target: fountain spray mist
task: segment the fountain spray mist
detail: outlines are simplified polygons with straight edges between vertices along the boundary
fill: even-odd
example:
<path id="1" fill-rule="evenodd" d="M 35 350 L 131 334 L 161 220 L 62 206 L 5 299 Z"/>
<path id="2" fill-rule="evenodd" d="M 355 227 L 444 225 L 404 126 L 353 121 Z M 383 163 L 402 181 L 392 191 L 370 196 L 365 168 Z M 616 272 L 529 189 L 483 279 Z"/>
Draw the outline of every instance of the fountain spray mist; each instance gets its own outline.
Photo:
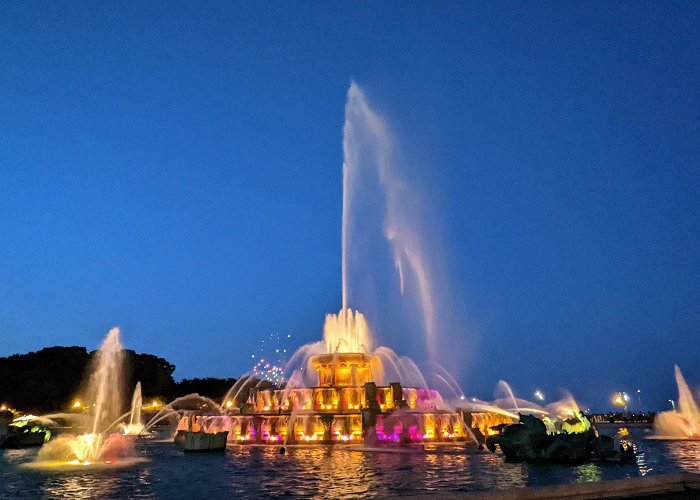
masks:
<path id="1" fill-rule="evenodd" d="M 691 390 L 682 374 L 680 367 L 675 364 L 674 369 L 675 378 L 678 389 L 678 407 L 677 411 L 667 411 L 659 413 L 656 417 L 654 422 L 655 432 L 655 437 L 663 439 L 700 439 L 700 410 Z"/>
<path id="2" fill-rule="evenodd" d="M 368 175 L 376 177 L 384 197 L 385 206 L 384 235 L 390 246 L 394 265 L 398 274 L 401 294 L 405 292 L 408 285 L 413 285 L 411 292 L 417 298 L 425 340 L 425 348 L 431 361 L 439 360 L 438 347 L 439 343 L 436 305 L 437 291 L 433 281 L 436 274 L 433 265 L 435 261 L 435 236 L 428 237 L 426 223 L 421 223 L 424 219 L 425 207 L 421 205 L 419 194 L 402 179 L 398 167 L 396 143 L 386 122 L 369 104 L 363 90 L 353 81 L 348 89 L 345 113 L 343 148 L 344 154 L 343 177 L 342 244 L 342 310 L 357 306 L 352 299 L 353 288 L 357 285 L 350 270 L 351 253 L 362 244 L 356 231 L 360 226 L 356 204 L 359 194 L 367 188 L 362 179 Z M 430 253 L 426 248 L 430 241 Z"/>
<path id="3" fill-rule="evenodd" d="M 112 328 L 99 349 L 95 354 L 90 366 L 91 372 L 85 396 L 88 403 L 92 402 L 92 422 L 89 432 L 78 435 L 64 434 L 50 441 L 42 447 L 37 457 L 36 463 L 42 465 L 97 465 L 95 461 L 100 461 L 100 466 L 105 465 L 114 466 L 114 460 L 119 459 L 122 466 L 134 462 L 126 459 L 133 453 L 133 442 L 116 429 L 117 424 L 130 413 L 122 414 L 124 404 L 125 358 L 120 338 L 119 328 Z"/>
<path id="4" fill-rule="evenodd" d="M 120 339 L 120 329 L 115 327 L 111 329 L 96 355 L 93 364 L 92 374 L 90 378 L 87 392 L 89 399 L 95 403 L 92 429 L 93 434 L 106 430 L 114 420 L 121 414 L 123 409 L 124 379 L 124 355 Z"/>

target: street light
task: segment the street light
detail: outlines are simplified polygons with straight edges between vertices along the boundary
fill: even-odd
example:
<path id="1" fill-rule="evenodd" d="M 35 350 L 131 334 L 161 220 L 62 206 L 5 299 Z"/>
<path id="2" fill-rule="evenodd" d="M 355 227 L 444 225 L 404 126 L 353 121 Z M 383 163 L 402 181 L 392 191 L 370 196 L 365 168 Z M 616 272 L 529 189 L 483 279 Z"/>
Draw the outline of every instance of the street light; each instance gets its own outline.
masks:
<path id="1" fill-rule="evenodd" d="M 673 411 L 675 412 L 676 410 L 675 401 L 672 399 L 667 400 L 671 403 Z"/>

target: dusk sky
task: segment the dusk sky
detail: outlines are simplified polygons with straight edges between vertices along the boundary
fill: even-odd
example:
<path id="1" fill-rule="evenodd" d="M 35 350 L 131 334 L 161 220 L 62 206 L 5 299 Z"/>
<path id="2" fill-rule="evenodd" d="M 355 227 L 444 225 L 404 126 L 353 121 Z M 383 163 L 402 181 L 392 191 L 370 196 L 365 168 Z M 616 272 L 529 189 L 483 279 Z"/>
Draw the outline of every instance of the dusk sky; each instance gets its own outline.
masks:
<path id="1" fill-rule="evenodd" d="M 694 2 L 110 2 L 4 2 L 0 17 L 0 357 L 56 345 L 83 345 L 94 350 L 111 326 L 120 325 L 125 347 L 164 357 L 177 366 L 174 377 L 237 376 L 250 369 L 250 356 L 271 333 L 292 334 L 293 347 L 321 338 L 324 315 L 341 307 L 341 227 L 344 106 L 353 80 L 391 126 L 406 163 L 404 180 L 430 202 L 435 240 L 428 245 L 444 265 L 435 280 L 451 293 L 450 312 L 458 326 L 452 344 L 439 347 L 451 354 L 450 367 L 466 393 L 489 400 L 498 379 L 505 379 L 527 400 L 537 388 L 554 400 L 565 387 L 590 408 L 606 409 L 613 390 L 640 391 L 645 408 L 664 409 L 676 394 L 672 365 L 678 362 L 691 386 L 700 388 L 700 201 L 700 3 Z M 379 338 L 400 354 L 422 361 L 421 344 L 385 327 L 392 319 L 388 311 Z"/>

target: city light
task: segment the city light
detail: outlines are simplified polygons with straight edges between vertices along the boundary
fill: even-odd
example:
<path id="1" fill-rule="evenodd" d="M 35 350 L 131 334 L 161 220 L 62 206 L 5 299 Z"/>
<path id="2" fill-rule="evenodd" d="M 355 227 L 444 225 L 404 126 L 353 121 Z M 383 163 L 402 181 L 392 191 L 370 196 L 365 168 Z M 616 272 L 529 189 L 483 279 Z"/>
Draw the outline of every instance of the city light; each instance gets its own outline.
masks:
<path id="1" fill-rule="evenodd" d="M 623 407 L 626 405 L 626 401 L 623 392 L 619 392 L 614 395 L 612 402 L 615 406 Z"/>

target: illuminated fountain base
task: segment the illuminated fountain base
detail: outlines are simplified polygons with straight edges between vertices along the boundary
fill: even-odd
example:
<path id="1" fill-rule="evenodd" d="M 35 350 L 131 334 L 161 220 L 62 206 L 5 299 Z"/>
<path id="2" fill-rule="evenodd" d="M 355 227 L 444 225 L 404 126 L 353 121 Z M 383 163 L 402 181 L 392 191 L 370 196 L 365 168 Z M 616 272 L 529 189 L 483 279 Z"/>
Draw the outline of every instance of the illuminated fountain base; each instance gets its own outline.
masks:
<path id="1" fill-rule="evenodd" d="M 26 465 L 27 467 L 44 469 L 63 470 L 86 468 L 111 468 L 126 467 L 146 461 L 145 459 L 134 456 L 134 437 L 123 435 L 119 433 L 113 433 L 103 440 L 101 434 L 66 435 L 57 437 L 42 447 L 35 462 Z"/>
<path id="2" fill-rule="evenodd" d="M 423 388 L 404 388 L 398 383 L 378 387 L 373 381 L 373 374 L 381 371 L 381 362 L 378 356 L 361 353 L 336 353 L 311 356 L 308 365 L 318 373 L 318 386 L 264 390 L 251 389 L 247 402 L 224 416 L 184 416 L 177 427 L 179 436 L 188 431 L 228 432 L 229 442 L 244 444 L 371 444 L 445 442 L 456 442 L 474 440 L 473 434 L 465 422 L 465 414 L 445 408 L 437 391 Z M 474 427 L 484 426 L 484 433 L 489 426 L 512 421 L 505 417 L 470 414 L 468 418 Z"/>

